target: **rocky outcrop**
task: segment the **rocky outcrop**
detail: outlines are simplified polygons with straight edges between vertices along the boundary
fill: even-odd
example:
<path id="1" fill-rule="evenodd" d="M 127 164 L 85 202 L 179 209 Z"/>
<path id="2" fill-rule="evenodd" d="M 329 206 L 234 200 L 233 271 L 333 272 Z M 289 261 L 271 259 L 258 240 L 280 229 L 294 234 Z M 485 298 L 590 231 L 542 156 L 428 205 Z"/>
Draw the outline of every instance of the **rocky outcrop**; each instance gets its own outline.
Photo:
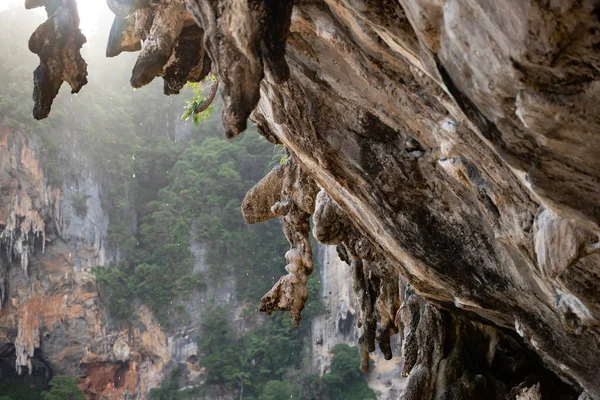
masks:
<path id="1" fill-rule="evenodd" d="M 34 72 L 34 79 L 35 83 L 33 96 L 35 105 L 33 112 L 34 118 L 40 119 L 46 118 L 50 112 L 51 106 L 63 82 L 67 82 L 72 87 L 72 93 L 78 93 L 87 82 L 87 65 L 79 52 L 86 40 L 79 27 L 80 22 L 76 2 L 72 0 L 53 1 L 47 0 L 26 0 L 25 5 L 28 9 L 45 6 L 48 17 L 47 21 L 40 25 L 32 35 L 29 41 L 29 49 L 40 57 L 40 65 Z"/>
<path id="2" fill-rule="evenodd" d="M 0 212 L 2 216 L 0 239 L 0 350 L 0 374 L 11 375 L 3 368 L 10 368 L 21 374 L 48 376 L 62 374 L 80 378 L 80 385 L 89 399 L 118 399 L 123 394 L 141 396 L 160 384 L 172 360 L 178 337 L 168 338 L 146 307 L 138 308 L 138 323 L 128 330 L 108 322 L 91 267 L 103 265 L 109 257 L 104 244 L 108 227 L 108 218 L 100 204 L 100 190 L 89 170 L 81 171 L 79 186 L 66 182 L 58 188 L 48 184 L 39 155 L 40 142 L 4 128 L 0 133 L 0 187 L 2 194 Z M 77 213 L 73 201 L 77 195 L 86 202 L 85 213 Z"/>
<path id="3" fill-rule="evenodd" d="M 252 189 L 247 194 L 242 205 L 242 212 L 245 219 L 248 223 L 256 223 L 263 222 L 278 216 L 283 216 L 283 231 L 290 244 L 291 248 L 285 255 L 287 263 L 285 268 L 288 274 L 280 279 L 270 291 L 261 299 L 260 310 L 269 314 L 273 311 L 286 311 L 290 313 L 293 326 L 298 328 L 301 317 L 301 313 L 308 297 L 307 278 L 313 271 L 314 266 L 309 235 L 310 228 L 309 221 L 310 215 L 314 212 L 317 187 L 290 158 L 286 163 L 276 167 Z"/>
<path id="4" fill-rule="evenodd" d="M 311 346 L 310 351 L 313 371 L 321 375 L 329 371 L 332 351 L 337 344 L 357 345 L 362 330 L 357 327 L 357 313 L 356 296 L 353 289 L 353 279 L 351 267 L 339 258 L 336 246 L 318 246 L 316 254 L 319 276 L 322 288 L 321 299 L 325 309 L 324 313 L 314 317 L 311 323 Z M 387 361 L 382 351 L 376 351 L 369 355 L 373 363 L 366 378 L 369 386 L 376 391 L 378 400 L 394 400 L 398 399 L 405 381 L 401 374 L 402 368 L 402 363 L 399 356 Z M 391 349 L 396 354 L 400 354 L 400 334 L 391 339 Z"/>
<path id="5" fill-rule="evenodd" d="M 0 134 L 0 167 L 9 173 L 2 174 L 0 184 L 3 189 L 0 207 L 0 242 L 4 251 L 3 257 L 18 263 L 24 273 L 28 272 L 29 261 L 36 247 L 44 247 L 46 239 L 45 234 L 45 221 L 50 213 L 51 205 L 48 200 L 51 196 L 44 183 L 44 176 L 38 161 L 31 149 L 24 144 L 24 137 L 20 134 L 13 135 L 8 129 L 1 129 Z M 0 305 L 6 298 L 8 265 L 0 266 Z M 22 185 L 21 181 L 27 181 L 29 185 Z"/>
<path id="6" fill-rule="evenodd" d="M 151 24 L 158 39 L 142 41 L 140 64 L 151 54 L 155 59 L 143 73 L 162 76 L 177 39 L 190 17 L 200 26 L 211 69 L 222 85 L 224 100 L 223 122 L 228 137 L 241 133 L 251 112 L 264 136 L 287 147 L 296 166 L 322 190 L 343 220 L 326 222 L 326 236 L 314 229 L 319 240 L 340 243 L 353 267 L 363 327 L 360 347 L 372 352 L 376 340 L 387 358 L 394 313 L 400 307 L 398 279 L 401 275 L 415 293 L 428 300 L 410 313 L 420 317 L 402 323 L 412 326 L 414 334 L 420 352 L 403 347 L 408 380 L 404 398 L 411 398 L 410 386 L 439 397 L 453 385 L 447 373 L 465 370 L 472 359 L 458 357 L 450 370 L 440 371 L 442 342 L 461 353 L 459 340 L 443 341 L 452 331 L 463 338 L 479 337 L 464 343 L 481 353 L 480 343 L 499 343 L 487 329 L 502 333 L 542 358 L 544 365 L 559 376 L 549 379 L 518 376 L 513 383 L 501 380 L 517 398 L 534 398 L 562 380 L 584 397 L 600 398 L 598 297 L 600 197 L 598 119 L 600 22 L 597 2 L 473 1 L 469 0 L 376 2 L 342 0 L 286 1 L 224 1 L 186 0 L 187 13 L 182 10 L 183 0 L 147 2 L 113 1 L 128 6 L 126 13 L 140 21 L 147 12 L 157 21 L 170 19 L 176 9 L 180 18 L 166 25 Z M 497 377 L 480 372 L 462 382 L 449 398 L 480 398 L 479 387 L 496 387 Z M 303 278 L 292 276 L 273 299 L 286 298 L 296 320 L 305 296 L 290 289 Z M 308 250 L 299 245 L 306 229 L 299 229 L 291 241 L 295 261 Z M 276 187 L 273 193 L 256 196 L 259 203 L 266 199 L 282 200 Z M 441 324 L 447 311 L 453 313 L 449 324 Z M 493 357 L 476 370 L 485 371 Z"/>
<path id="7" fill-rule="evenodd" d="M 543 367 L 539 358 L 519 342 L 511 333 L 459 316 L 454 315 L 428 304 L 409 287 L 404 285 L 403 297 L 404 301 L 399 322 L 402 332 L 402 376 L 406 377 L 399 398 L 406 399 L 439 398 L 462 399 L 462 398 L 481 399 L 503 398 L 510 399 L 571 399 L 577 397 L 576 392 Z"/>

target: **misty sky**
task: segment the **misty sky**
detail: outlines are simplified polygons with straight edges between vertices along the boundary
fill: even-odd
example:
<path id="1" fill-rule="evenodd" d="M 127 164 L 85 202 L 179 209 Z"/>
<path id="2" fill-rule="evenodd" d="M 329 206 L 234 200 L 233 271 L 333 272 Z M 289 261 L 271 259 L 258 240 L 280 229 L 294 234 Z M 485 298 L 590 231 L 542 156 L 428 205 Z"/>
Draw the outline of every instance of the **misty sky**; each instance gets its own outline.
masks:
<path id="1" fill-rule="evenodd" d="M 81 29 L 85 35 L 91 35 L 99 26 L 99 21 L 106 16 L 109 11 L 105 0 L 77 0 L 81 23 Z M 12 7 L 17 6 L 24 7 L 24 0 L 0 0 L 0 12 Z M 45 15 L 45 12 L 43 8 L 39 8 L 31 11 Z"/>

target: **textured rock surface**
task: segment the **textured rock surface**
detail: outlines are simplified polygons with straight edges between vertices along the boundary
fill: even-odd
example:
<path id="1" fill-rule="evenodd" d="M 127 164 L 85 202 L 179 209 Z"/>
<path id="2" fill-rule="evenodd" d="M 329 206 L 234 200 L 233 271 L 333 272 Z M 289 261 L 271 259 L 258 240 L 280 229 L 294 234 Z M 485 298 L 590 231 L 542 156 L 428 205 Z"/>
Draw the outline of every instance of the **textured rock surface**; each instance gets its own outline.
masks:
<path id="1" fill-rule="evenodd" d="M 402 375 L 407 378 L 399 398 L 406 399 L 439 398 L 461 399 L 528 398 L 568 399 L 577 397 L 572 389 L 558 380 L 541 365 L 540 360 L 513 337 L 498 329 L 476 322 L 471 321 L 461 316 L 454 316 L 431 305 L 426 303 L 408 287 L 401 283 L 404 289 L 403 295 L 404 305 L 399 323 L 403 332 L 402 343 Z"/>
<path id="2" fill-rule="evenodd" d="M 104 246 L 109 220 L 100 205 L 99 186 L 88 170 L 81 171 L 78 193 L 71 185 L 65 184 L 59 188 L 48 185 L 39 156 L 39 144 L 16 132 L 5 129 L 0 131 L 0 189 L 2 193 L 0 204 L 0 291 L 2 295 L 0 313 L 0 360 L 11 363 L 18 373 L 30 373 L 34 370 L 48 371 L 42 374 L 64 374 L 81 378 L 80 385 L 89 399 L 118 399 L 124 394 L 135 397 L 144 395 L 159 384 L 182 339 L 177 336 L 167 338 L 146 308 L 142 306 L 138 312 L 139 322 L 131 331 L 123 330 L 107 322 L 94 276 L 89 271 L 90 267 L 104 264 L 109 257 Z M 72 199 L 77 194 L 85 194 L 88 207 L 85 217 L 78 215 L 74 209 Z"/>
<path id="3" fill-rule="evenodd" d="M 25 0 L 25 8 L 45 7 L 48 17 L 47 21 L 40 25 L 32 35 L 29 42 L 29 49 L 40 57 L 40 65 L 34 72 L 34 80 L 35 84 L 33 96 L 35 104 L 33 114 L 36 119 L 42 119 L 48 116 L 52 103 L 58 92 L 63 82 L 67 82 L 72 88 L 72 93 L 77 93 L 87 82 L 87 65 L 81 56 L 80 49 L 87 40 L 79 28 L 80 21 L 75 0 Z"/>
<path id="4" fill-rule="evenodd" d="M 315 256 L 318 260 L 322 294 L 321 298 L 326 310 L 324 314 L 314 317 L 311 328 L 311 349 L 312 365 L 316 373 L 322 374 L 328 371 L 331 363 L 331 353 L 334 346 L 341 343 L 355 346 L 359 339 L 361 331 L 356 325 L 358 315 L 351 268 L 343 261 L 339 257 L 335 246 L 318 246 Z M 378 400 L 397 400 L 405 381 L 401 376 L 402 364 L 399 356 L 386 361 L 383 352 L 377 351 L 369 355 L 374 364 L 366 378 L 370 387 L 376 391 Z M 392 348 L 395 354 L 400 354 L 400 335 L 392 338 Z"/>
<path id="5" fill-rule="evenodd" d="M 188 11 L 203 30 L 207 54 L 222 86 L 225 104 L 223 120 L 228 137 L 243 131 L 248 115 L 257 106 L 254 116 L 262 133 L 271 141 L 285 144 L 295 163 L 337 205 L 344 220 L 325 224 L 325 235 L 315 230 L 321 241 L 341 243 L 356 272 L 363 329 L 361 347 L 371 352 L 376 338 L 383 351 L 394 328 L 390 322 L 399 294 L 390 289 L 400 274 L 423 298 L 457 315 L 445 328 L 435 329 L 446 313 L 426 304 L 411 312 L 430 327 L 416 330 L 416 340 L 435 347 L 417 354 L 405 370 L 409 377 L 404 397 L 411 398 L 410 386 L 437 396 L 452 384 L 436 385 L 446 374 L 438 369 L 443 336 L 458 329 L 462 336 L 482 335 L 485 343 L 487 326 L 474 326 L 464 318 L 493 326 L 537 353 L 548 367 L 585 397 L 600 398 L 599 285 L 600 160 L 599 123 L 599 4 L 594 1 L 539 2 L 518 0 L 484 1 L 466 0 L 390 1 L 332 0 L 291 2 L 187 0 Z M 167 26 L 154 26 L 158 39 L 141 42 L 141 59 L 151 53 L 158 60 L 143 72 L 160 76 L 168 53 L 172 55 L 177 33 L 190 16 L 182 10 L 178 21 Z M 486 391 L 498 379 L 481 373 L 463 382 L 454 398 L 478 398 L 483 376 Z M 541 378 L 536 382 L 511 382 L 519 398 L 534 398 L 554 384 Z M 180 10 L 181 0 L 154 1 L 151 10 Z M 278 190 L 257 198 L 281 200 Z M 466 342 L 478 350 L 479 340 Z M 136 14 L 146 7 L 136 3 Z M 412 353 L 404 346 L 404 358 Z"/>
<path id="6" fill-rule="evenodd" d="M 528 52 L 524 38 L 503 36 L 517 32 L 504 26 L 506 19 L 494 20 L 499 13 L 543 30 L 552 30 L 553 23 L 529 17 L 549 12 L 528 4 L 527 12 L 515 13 L 524 3 L 479 5 L 451 1 L 425 12 L 414 1 L 402 7 L 386 3 L 389 11 L 347 2 L 328 2 L 328 7 L 311 2 L 298 5 L 293 18 L 287 56 L 292 72 L 290 81 L 282 85 L 265 79 L 257 118 L 268 121 L 272 135 L 287 146 L 303 169 L 338 203 L 355 226 L 380 250 L 396 271 L 404 275 L 417 292 L 436 303 L 519 333 L 545 360 L 554 371 L 597 398 L 600 394 L 598 348 L 597 280 L 599 265 L 593 259 L 599 232 L 594 207 L 581 204 L 597 197 L 597 172 L 577 167 L 583 157 L 587 166 L 596 165 L 597 143 L 585 140 L 598 134 L 587 119 L 598 112 L 563 111 L 575 128 L 567 129 L 572 139 L 547 138 L 532 124 L 524 125 L 517 112 L 521 97 L 530 91 L 540 100 L 552 89 L 553 107 L 567 107 L 572 88 L 559 78 L 552 84 L 536 81 L 538 76 L 510 62 L 510 47 L 523 46 L 515 52 Z M 581 70 L 579 95 L 596 90 L 592 72 Z M 570 275 L 569 283 L 543 273 L 544 264 Z M 576 106 L 594 108 L 593 96 Z M 588 29 L 580 34 L 593 42 L 597 37 Z M 508 81 L 497 69 L 519 76 Z M 480 25 L 477 21 L 491 21 L 503 28 Z M 463 62 L 469 52 L 485 54 Z M 475 82 L 475 72 L 492 84 Z M 484 34 L 486 44 L 470 41 Z M 466 18 L 469 13 L 482 13 L 481 18 Z M 495 57 L 505 49 L 505 63 Z M 507 85 L 513 96 L 497 90 Z M 412 42 L 405 35 L 416 29 Z M 583 151 L 573 148 L 582 140 Z M 535 148 L 524 147 L 527 142 L 535 142 Z M 496 59 L 496 69 L 486 63 Z M 587 57 L 598 56 L 591 48 Z M 530 39 L 530 47 L 540 43 Z M 564 253 L 555 246 L 567 247 Z M 560 230 L 545 228 L 559 225 Z"/>
<path id="7" fill-rule="evenodd" d="M 310 215 L 314 212 L 317 187 L 290 158 L 286 163 L 276 167 L 254 187 L 247 194 L 242 205 L 242 212 L 247 223 L 259 223 L 278 216 L 283 216 L 283 231 L 291 246 L 285 256 L 287 263 L 285 268 L 288 274 L 280 279 L 275 285 L 261 300 L 260 311 L 269 313 L 273 311 L 289 311 L 293 326 L 298 327 L 302 310 L 308 297 L 307 280 L 312 271 L 314 266 L 309 235 L 310 228 L 309 223 Z"/>

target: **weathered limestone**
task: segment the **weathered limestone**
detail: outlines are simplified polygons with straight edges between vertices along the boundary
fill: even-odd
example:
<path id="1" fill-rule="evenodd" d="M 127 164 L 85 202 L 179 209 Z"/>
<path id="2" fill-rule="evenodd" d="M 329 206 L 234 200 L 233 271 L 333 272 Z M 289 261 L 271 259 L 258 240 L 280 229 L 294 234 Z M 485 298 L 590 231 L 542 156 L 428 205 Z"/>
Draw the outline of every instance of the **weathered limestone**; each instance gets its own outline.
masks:
<path id="1" fill-rule="evenodd" d="M 283 216 L 283 231 L 291 246 L 285 256 L 287 263 L 286 267 L 287 275 L 282 277 L 274 286 L 261 300 L 260 311 L 270 313 L 274 311 L 289 311 L 293 326 L 298 327 L 301 316 L 301 312 L 308 297 L 308 290 L 306 284 L 308 276 L 312 273 L 314 266 L 309 238 L 309 218 L 315 207 L 314 200 L 317 190 L 316 185 L 294 163 L 291 157 L 287 162 L 275 168 L 253 188 L 248 193 L 242 204 L 242 210 L 245 220 L 249 223 L 259 223 L 278 216 Z"/>
<path id="2" fill-rule="evenodd" d="M 233 138 L 246 129 L 246 121 L 259 99 L 260 83 L 266 71 L 275 82 L 281 83 L 289 79 L 289 69 L 284 57 L 287 34 L 289 30 L 293 1 L 289 0 L 271 0 L 218 2 L 202 0 L 186 0 L 187 6 L 195 20 L 205 31 L 205 40 L 207 51 L 213 63 L 214 72 L 222 83 L 224 104 L 222 116 L 226 137 Z"/>
<path id="3" fill-rule="evenodd" d="M 358 316 L 358 326 L 363 329 L 358 341 L 358 346 L 361 357 L 361 370 L 366 373 L 369 369 L 369 353 L 374 353 L 376 340 L 386 360 L 392 359 L 390 337 L 398 332 L 394 322 L 396 311 L 400 308 L 399 296 L 398 279 L 384 258 L 377 254 L 373 245 L 356 231 L 334 201 L 322 190 L 318 193 L 315 213 L 313 217 L 314 224 L 313 235 L 322 243 L 338 245 L 338 251 L 341 256 L 351 267 L 354 283 L 354 291 L 357 300 Z"/>
<path id="4" fill-rule="evenodd" d="M 342 244 L 355 269 L 365 307 L 364 349 L 373 348 L 373 298 L 394 288 L 380 289 L 375 278 L 390 280 L 402 276 L 415 292 L 431 302 L 424 318 L 439 319 L 432 304 L 471 319 L 520 336 L 517 345 L 537 353 L 548 367 L 583 397 L 600 399 L 600 304 L 598 280 L 600 273 L 600 174 L 599 107 L 600 24 L 597 1 L 534 2 L 525 0 L 367 1 L 357 0 L 258 1 L 187 0 L 187 14 L 179 1 L 133 2 L 113 0 L 128 17 L 133 12 L 153 15 L 140 31 L 154 39 L 142 42 L 138 72 L 132 83 L 140 85 L 163 72 L 181 29 L 192 19 L 200 26 L 212 70 L 221 82 L 225 104 L 223 120 L 229 138 L 242 132 L 251 111 L 263 136 L 288 148 L 296 168 L 315 182 L 340 210 L 340 221 L 321 222 L 314 232 L 321 241 Z M 289 275 L 267 298 L 268 308 L 290 310 L 296 323 L 304 300 L 302 279 L 312 268 L 307 244 L 308 218 L 316 209 L 303 206 L 303 185 L 284 185 L 278 177 L 285 177 L 283 166 L 259 185 L 243 209 L 250 223 L 285 214 L 285 229 L 293 249 L 288 258 Z M 432 386 L 441 347 L 406 364 L 412 387 Z M 555 377 L 522 384 L 513 397 L 530 398 L 547 391 L 560 380 Z M 388 335 L 393 296 L 381 304 L 381 337 Z M 455 398 L 480 398 L 476 379 L 471 389 L 458 391 Z M 323 201 L 321 215 L 336 215 Z M 424 328 L 414 335 L 435 335 Z"/>
<path id="5" fill-rule="evenodd" d="M 73 93 L 77 93 L 87 82 L 87 65 L 81 56 L 80 49 L 87 40 L 79 28 L 79 18 L 75 0 L 67 0 L 55 1 L 49 0 L 32 0 L 26 2 L 26 8 L 34 8 L 44 6 L 48 15 L 48 20 L 38 27 L 31 37 L 29 43 L 29 49 L 40 57 L 40 65 L 34 72 L 34 107 L 33 114 L 35 119 L 42 119 L 48 116 L 52 103 L 64 81 L 70 85 Z"/>
<path id="6" fill-rule="evenodd" d="M 86 191 L 93 200 L 85 217 L 78 216 L 70 201 L 74 193 L 71 185 L 64 183 L 59 189 L 49 184 L 40 158 L 39 143 L 25 137 L 22 133 L 3 128 L 0 132 L 0 285 L 0 357 L 12 363 L 18 374 L 31 374 L 33 370 L 45 369 L 48 375 L 57 374 L 81 378 L 81 386 L 88 398 L 119 399 L 123 394 L 131 397 L 144 396 L 159 383 L 169 364 L 174 358 L 174 344 L 181 338 L 171 336 L 169 341 L 149 309 L 143 306 L 137 310 L 139 323 L 129 329 L 109 323 L 95 277 L 88 269 L 106 263 L 104 244 L 108 226 L 108 217 L 100 207 L 98 184 L 86 173 L 82 174 L 80 190 Z"/>
<path id="7" fill-rule="evenodd" d="M 187 11 L 183 0 L 174 0 L 159 2 L 136 1 L 132 2 L 114 0 L 107 2 L 115 14 L 106 51 L 107 57 L 114 57 L 125 51 L 141 51 L 132 72 L 131 83 L 133 87 L 141 87 L 149 83 L 157 76 L 162 76 L 164 80 L 164 93 L 168 95 L 177 94 L 187 82 L 200 82 L 211 72 L 211 59 L 206 55 L 203 40 L 203 30 L 196 25 Z"/>

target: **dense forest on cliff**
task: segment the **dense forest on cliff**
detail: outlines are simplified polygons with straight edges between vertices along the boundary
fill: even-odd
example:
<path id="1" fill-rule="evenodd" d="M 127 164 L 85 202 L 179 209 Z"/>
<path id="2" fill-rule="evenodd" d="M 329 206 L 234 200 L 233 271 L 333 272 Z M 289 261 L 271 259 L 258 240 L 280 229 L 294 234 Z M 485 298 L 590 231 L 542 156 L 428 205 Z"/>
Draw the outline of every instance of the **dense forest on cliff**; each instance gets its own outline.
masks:
<path id="1" fill-rule="evenodd" d="M 190 298 L 208 288 L 229 280 L 236 282 L 233 303 L 242 308 L 243 331 L 231 323 L 231 305 L 212 302 L 206 306 L 197 341 L 201 354 L 196 363 L 207 372 L 203 386 L 181 390 L 181 368 L 173 364 L 171 375 L 160 388 L 151 391 L 150 399 L 211 398 L 213 394 L 238 393 L 246 399 L 375 399 L 358 371 L 359 360 L 356 349 L 341 345 L 336 348 L 330 373 L 320 378 L 308 369 L 310 355 L 304 346 L 310 338 L 310 320 L 321 311 L 318 272 L 309 280 L 310 300 L 303 314 L 303 323 L 299 329 L 293 329 L 286 313 L 266 318 L 258 313 L 256 307 L 260 298 L 282 274 L 287 243 L 277 220 L 250 227 L 241 219 L 240 206 L 245 192 L 286 156 L 283 149 L 271 145 L 252 128 L 236 141 L 225 140 L 219 127 L 219 101 L 198 128 L 179 120 L 186 101 L 194 94 L 188 89 L 175 98 L 164 97 L 159 81 L 142 90 L 132 90 L 126 80 L 132 60 L 130 56 L 108 61 L 102 57 L 106 31 L 89 35 L 84 51 L 90 72 L 90 84 L 85 93 L 71 96 L 63 86 L 49 119 L 38 123 L 31 118 L 31 70 L 37 59 L 26 48 L 27 37 L 37 24 L 19 9 L 0 13 L 0 22 L 10 18 L 12 26 L 21 26 L 22 30 L 8 29 L 9 24 L 0 23 L 0 52 L 13 56 L 0 64 L 0 125 L 24 134 L 40 152 L 47 183 L 56 187 L 71 187 L 77 193 L 69 200 L 76 214 L 84 219 L 88 210 L 88 199 L 83 188 L 86 178 L 81 171 L 89 171 L 102 185 L 101 207 L 110 217 L 106 241 L 109 257 L 107 264 L 93 269 L 106 306 L 108 322 L 116 326 L 135 326 L 139 306 L 146 305 L 165 331 L 173 331 L 194 324 L 188 311 Z M 9 399 L 36 398 L 23 396 L 16 385 L 3 386 Z M 52 388 L 42 394 L 38 389 L 35 395 L 53 399 Z"/>

